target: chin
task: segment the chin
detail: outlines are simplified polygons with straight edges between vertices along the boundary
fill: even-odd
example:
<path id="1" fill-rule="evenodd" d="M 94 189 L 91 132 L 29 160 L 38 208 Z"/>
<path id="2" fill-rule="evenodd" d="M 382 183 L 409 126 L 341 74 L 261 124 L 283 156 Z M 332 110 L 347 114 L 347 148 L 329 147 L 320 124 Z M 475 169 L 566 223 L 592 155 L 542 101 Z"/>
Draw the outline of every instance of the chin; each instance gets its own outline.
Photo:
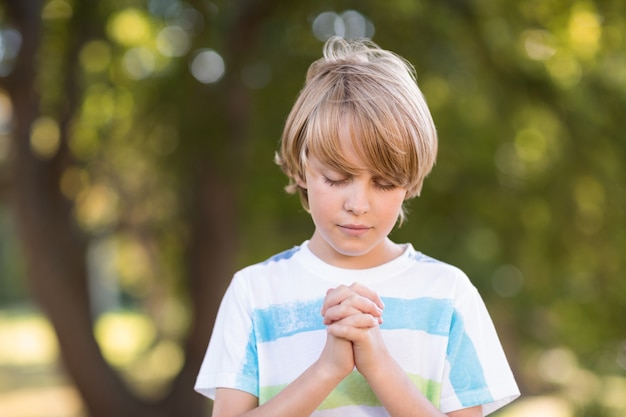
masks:
<path id="1" fill-rule="evenodd" d="M 363 247 L 363 245 L 337 245 L 332 247 L 337 254 L 342 256 L 349 257 L 359 257 L 366 256 L 371 253 L 374 248 L 373 246 Z"/>

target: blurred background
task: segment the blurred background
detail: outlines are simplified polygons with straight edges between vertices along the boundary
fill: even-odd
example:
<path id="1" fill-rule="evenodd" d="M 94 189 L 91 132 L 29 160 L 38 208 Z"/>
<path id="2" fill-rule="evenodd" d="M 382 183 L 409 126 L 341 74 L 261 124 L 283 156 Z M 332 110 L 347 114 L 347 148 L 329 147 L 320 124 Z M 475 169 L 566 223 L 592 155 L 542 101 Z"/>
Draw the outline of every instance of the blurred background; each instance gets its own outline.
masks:
<path id="1" fill-rule="evenodd" d="M 219 301 L 234 271 L 308 239 L 313 225 L 295 197 L 284 194 L 286 180 L 272 160 L 284 120 L 304 80 L 305 71 L 329 36 L 367 37 L 409 59 L 416 67 L 419 83 L 431 108 L 440 136 L 440 158 L 420 197 L 409 204 L 409 221 L 392 235 L 396 241 L 411 241 L 419 250 L 464 269 L 484 296 L 524 395 L 498 417 L 626 416 L 626 211 L 626 3 L 621 0 L 452 0 L 448 1 L 216 0 L 0 0 L 0 417 L 207 416 L 211 405 L 192 389 Z"/>

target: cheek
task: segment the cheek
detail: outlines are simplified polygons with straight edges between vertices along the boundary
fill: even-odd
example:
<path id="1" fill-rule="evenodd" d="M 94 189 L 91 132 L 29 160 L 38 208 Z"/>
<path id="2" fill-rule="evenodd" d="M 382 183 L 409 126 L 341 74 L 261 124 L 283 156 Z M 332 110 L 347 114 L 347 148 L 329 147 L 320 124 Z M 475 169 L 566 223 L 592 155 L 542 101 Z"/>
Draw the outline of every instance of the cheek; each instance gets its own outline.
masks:
<path id="1" fill-rule="evenodd" d="M 391 215 L 399 215 L 402 208 L 403 202 L 404 202 L 406 193 L 402 192 L 403 193 L 395 193 L 387 197 L 383 202 L 384 207 L 381 207 L 381 210 L 383 210 Z"/>
<path id="2" fill-rule="evenodd" d="M 333 204 L 333 202 L 337 201 L 337 195 L 327 188 L 321 185 L 309 182 L 308 193 L 309 205 L 314 206 L 323 211 Z"/>

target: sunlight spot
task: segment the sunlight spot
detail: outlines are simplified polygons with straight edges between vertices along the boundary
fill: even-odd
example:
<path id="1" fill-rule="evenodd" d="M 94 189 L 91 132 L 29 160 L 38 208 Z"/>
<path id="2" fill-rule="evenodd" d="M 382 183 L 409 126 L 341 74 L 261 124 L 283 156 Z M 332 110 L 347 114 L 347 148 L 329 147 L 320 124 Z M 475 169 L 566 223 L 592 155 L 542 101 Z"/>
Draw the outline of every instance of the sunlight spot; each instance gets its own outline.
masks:
<path id="1" fill-rule="evenodd" d="M 503 265 L 494 272 L 492 278 L 492 285 L 496 293 L 505 298 L 516 296 L 522 289 L 524 280 L 523 273 L 516 267 L 512 265 Z"/>
<path id="2" fill-rule="evenodd" d="M 617 411 L 622 411 L 621 415 L 625 415 L 626 409 L 626 386 L 626 377 L 616 375 L 614 376 L 608 376 L 604 378 L 602 394 L 600 398 L 603 405 Z M 618 413 L 614 414 L 618 416 Z"/>
<path id="3" fill-rule="evenodd" d="M 164 16 L 167 22 L 171 26 L 178 26 L 192 34 L 196 34 L 200 32 L 204 26 L 204 17 L 199 11 L 186 2 L 174 1 L 167 8 Z M 216 5 L 209 1 L 205 1 L 203 4 L 206 11 L 212 14 L 216 14 Z"/>
<path id="4" fill-rule="evenodd" d="M 51 0 L 46 3 L 42 10 L 42 14 L 41 15 L 44 20 L 48 20 L 67 19 L 71 18 L 73 14 L 73 10 L 71 4 L 64 0 Z"/>
<path id="5" fill-rule="evenodd" d="M 171 377 L 177 374 L 183 366 L 184 360 L 184 353 L 178 344 L 169 340 L 162 340 L 153 350 L 151 356 L 151 360 L 154 370 L 158 372 L 163 377 Z"/>
<path id="6" fill-rule="evenodd" d="M 184 363 L 184 353 L 179 345 L 173 341 L 165 339 L 160 341 L 156 346 L 140 358 L 134 367 L 143 369 L 144 371 L 136 373 L 136 377 L 147 382 L 154 380 L 162 380 L 174 377 L 180 370 Z"/>
<path id="7" fill-rule="evenodd" d="M 42 158 L 47 159 L 52 158 L 58 151 L 60 144 L 60 138 L 61 134 L 59 125 L 53 118 L 44 116 L 35 120 L 31 126 L 30 133 L 30 144 L 34 154 Z"/>
<path id="8" fill-rule="evenodd" d="M 22 36 L 20 32 L 11 28 L 7 28 L 3 29 L 0 29 L 0 76 L 6 76 L 11 73 L 13 68 L 22 44 Z"/>
<path id="9" fill-rule="evenodd" d="M 204 49 L 197 52 L 190 65 L 190 71 L 195 78 L 202 83 L 207 84 L 214 83 L 220 80 L 223 76 L 225 72 L 225 64 L 223 58 L 215 51 L 211 49 Z"/>
<path id="10" fill-rule="evenodd" d="M 348 10 L 340 14 L 330 11 L 321 13 L 313 19 L 312 30 L 315 36 L 320 40 L 324 41 L 333 36 L 338 36 L 346 38 L 372 38 L 375 32 L 375 28 L 372 22 L 360 13 L 353 10 Z"/>
<path id="11" fill-rule="evenodd" d="M 528 30 L 522 33 L 522 39 L 524 50 L 528 56 L 530 58 L 534 60 L 545 61 L 555 55 L 556 51 L 556 42 L 551 33 L 545 30 Z"/>
<path id="12" fill-rule="evenodd" d="M 6 315 L 0 315 L 0 363 L 10 365 L 33 365 L 50 363 L 57 359 L 58 352 L 58 348 L 53 330 L 47 320 L 38 315 L 26 315 L 22 316 Z"/>
<path id="13" fill-rule="evenodd" d="M 107 32 L 111 38 L 120 44 L 128 47 L 139 46 L 148 42 L 151 37 L 151 30 L 149 18 L 140 10 L 129 8 L 117 13 L 110 18 L 107 25 Z"/>
<path id="14" fill-rule="evenodd" d="M 515 146 L 516 152 L 520 159 L 527 163 L 534 163 L 539 161 L 544 158 L 547 148 L 547 141 L 542 132 L 534 128 L 527 128 L 517 132 L 515 139 Z"/>
<path id="15" fill-rule="evenodd" d="M 78 195 L 76 209 L 76 216 L 82 226 L 90 230 L 96 230 L 101 229 L 110 225 L 117 220 L 119 198 L 116 192 L 110 186 L 103 184 L 96 184 L 85 190 Z"/>
<path id="16" fill-rule="evenodd" d="M 162 17 L 166 16 L 168 8 L 169 8 L 178 3 L 178 0 L 148 0 L 148 8 L 151 13 L 156 16 Z"/>
<path id="17" fill-rule="evenodd" d="M 579 82 L 582 77 L 582 70 L 579 63 L 569 51 L 562 50 L 547 62 L 546 63 L 546 68 L 551 76 L 558 85 L 564 88 L 569 88 L 575 86 Z"/>
<path id="18" fill-rule="evenodd" d="M 47 386 L 46 381 L 42 381 L 29 387 L 19 388 L 4 392 L 0 392 L 0 416 L 7 417 L 79 417 L 86 415 L 81 398 L 76 388 L 72 386 Z"/>
<path id="19" fill-rule="evenodd" d="M 156 64 L 154 53 L 148 49 L 143 47 L 136 48 L 132 48 L 125 53 L 122 61 L 124 68 L 129 76 L 135 80 L 139 80 L 147 78 L 154 72 Z"/>
<path id="20" fill-rule="evenodd" d="M 337 14 L 333 12 L 323 12 L 316 17 L 313 22 L 312 27 L 313 32 L 315 36 L 319 39 L 323 41 L 335 35 L 335 21 L 339 18 Z"/>
<path id="21" fill-rule="evenodd" d="M 574 9 L 568 24 L 568 29 L 569 35 L 573 49 L 583 58 L 590 59 L 596 54 L 600 45 L 600 39 L 602 35 L 602 29 L 599 16 L 595 12 L 585 9 L 579 2 Z"/>
<path id="22" fill-rule="evenodd" d="M 167 57 L 179 57 L 185 55 L 189 50 L 191 41 L 186 31 L 179 26 L 167 26 L 161 30 L 157 36 L 156 41 L 157 48 L 161 54 Z"/>
<path id="23" fill-rule="evenodd" d="M 559 384 L 566 384 L 574 374 L 578 367 L 577 363 L 577 359 L 574 353 L 567 348 L 555 348 L 547 350 L 540 356 L 538 363 L 538 371 L 540 376 L 547 382 Z"/>
<path id="24" fill-rule="evenodd" d="M 102 349 L 104 355 L 109 362 L 116 366 L 121 366 L 126 365 L 136 359 L 141 353 L 145 352 L 153 341 L 156 335 L 156 330 L 151 320 L 147 317 L 138 313 L 126 312 L 110 312 L 102 315 L 97 321 L 95 325 L 95 335 Z"/>
<path id="25" fill-rule="evenodd" d="M 111 61 L 111 48 L 108 42 L 100 40 L 95 40 L 87 43 L 81 50 L 79 58 L 81 64 L 86 71 L 91 72 L 101 72 L 107 69 Z"/>

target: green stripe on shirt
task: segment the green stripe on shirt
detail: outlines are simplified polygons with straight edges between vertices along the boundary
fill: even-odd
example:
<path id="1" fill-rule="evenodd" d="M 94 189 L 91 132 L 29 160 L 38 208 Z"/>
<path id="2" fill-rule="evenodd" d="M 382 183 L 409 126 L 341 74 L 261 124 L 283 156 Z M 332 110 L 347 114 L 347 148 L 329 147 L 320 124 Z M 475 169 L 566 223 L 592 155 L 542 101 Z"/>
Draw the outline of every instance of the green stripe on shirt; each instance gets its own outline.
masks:
<path id="1" fill-rule="evenodd" d="M 355 370 L 342 381 L 321 404 L 317 410 L 332 409 L 347 406 L 355 405 L 374 406 L 381 406 L 380 402 L 363 377 L 359 372 Z M 431 402 L 438 408 L 441 391 L 441 385 L 435 381 L 425 379 L 418 375 L 414 374 L 407 374 L 409 378 L 413 383 L 424 395 Z M 260 391 L 260 404 L 267 402 L 285 388 L 288 384 L 281 384 L 281 385 L 262 387 Z"/>

